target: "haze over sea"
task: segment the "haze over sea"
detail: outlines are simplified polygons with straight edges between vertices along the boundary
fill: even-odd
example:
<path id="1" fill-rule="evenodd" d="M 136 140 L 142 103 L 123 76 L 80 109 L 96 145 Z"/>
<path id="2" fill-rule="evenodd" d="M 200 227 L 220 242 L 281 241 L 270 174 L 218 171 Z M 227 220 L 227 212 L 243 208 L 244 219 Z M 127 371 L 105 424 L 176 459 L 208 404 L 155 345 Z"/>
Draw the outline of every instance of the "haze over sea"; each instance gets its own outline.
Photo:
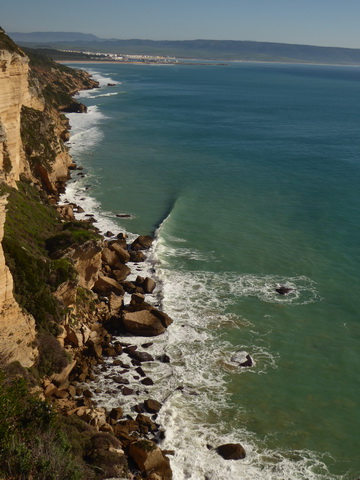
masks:
<path id="1" fill-rule="evenodd" d="M 103 88 L 80 94 L 81 100 L 89 106 L 88 114 L 70 114 L 73 135 L 71 141 L 73 156 L 87 174 L 69 185 L 66 197 L 96 215 L 100 229 L 141 234 L 157 234 L 150 260 L 159 284 L 157 301 L 175 321 L 164 336 L 154 339 L 154 348 L 169 354 L 172 363 L 155 367 L 151 374 L 157 385 L 149 387 L 151 396 L 165 403 L 159 418 L 167 430 L 163 448 L 176 450 L 171 460 L 175 480 L 263 480 L 356 479 L 360 474 L 360 411 L 358 405 L 360 378 L 360 307 L 359 284 L 360 258 L 360 126 L 360 68 L 352 67 L 276 64 L 237 63 L 226 65 L 85 65 L 102 82 Z M 239 441 L 245 448 L 248 456 L 242 461 L 225 461 L 206 446 Z M 234 353 L 241 350 L 249 351 L 255 362 L 251 368 L 240 368 L 230 360 Z M 295 290 L 283 296 L 276 293 L 276 285 L 287 285 Z M 119 213 L 131 214 L 131 219 L 116 218 Z M 120 399 L 104 398 L 102 402 L 116 402 Z"/>

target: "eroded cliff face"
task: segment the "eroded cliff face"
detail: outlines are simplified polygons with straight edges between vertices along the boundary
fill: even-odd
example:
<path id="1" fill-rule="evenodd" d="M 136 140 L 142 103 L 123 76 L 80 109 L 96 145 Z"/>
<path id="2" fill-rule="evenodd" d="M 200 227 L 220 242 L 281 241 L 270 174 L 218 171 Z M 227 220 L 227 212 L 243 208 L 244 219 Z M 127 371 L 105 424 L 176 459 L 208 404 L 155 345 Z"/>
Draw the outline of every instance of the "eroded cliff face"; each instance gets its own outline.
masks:
<path id="1" fill-rule="evenodd" d="M 34 184 L 56 199 L 69 175 L 69 166 L 72 162 L 65 142 L 68 138 L 68 119 L 58 110 L 65 109 L 73 100 L 70 95 L 83 88 L 91 88 L 96 85 L 85 72 L 66 72 L 67 67 L 57 66 L 49 60 L 40 60 L 28 57 L 0 28 L 0 185 L 17 188 L 17 181 L 25 179 Z M 7 197 L 0 194 L 0 359 L 7 362 L 18 360 L 25 368 L 33 365 L 37 356 L 35 319 L 18 305 L 14 296 L 14 282 L 10 270 L 6 264 L 2 244 L 6 214 Z"/>
<path id="2" fill-rule="evenodd" d="M 33 94 L 29 88 L 28 76 L 29 68 L 29 61 L 26 56 L 16 51 L 0 50 L 0 164 L 2 167 L 0 171 L 0 181 L 4 181 L 8 184 L 14 185 L 19 178 L 20 174 L 26 170 L 20 132 L 20 113 L 23 105 L 41 110 L 45 109 L 42 99 Z"/>
<path id="3" fill-rule="evenodd" d="M 9 269 L 6 264 L 2 247 L 0 249 L 0 353 L 1 359 L 7 363 L 13 361 L 19 361 L 23 366 L 28 367 L 33 365 L 37 356 L 37 350 L 35 346 L 35 340 L 36 336 L 35 327 L 35 321 L 33 317 L 22 310 L 14 299 L 13 290 L 13 279 Z M 0 245 L 3 238 L 6 215 L 6 207 L 7 199 L 5 195 L 0 198 Z"/>

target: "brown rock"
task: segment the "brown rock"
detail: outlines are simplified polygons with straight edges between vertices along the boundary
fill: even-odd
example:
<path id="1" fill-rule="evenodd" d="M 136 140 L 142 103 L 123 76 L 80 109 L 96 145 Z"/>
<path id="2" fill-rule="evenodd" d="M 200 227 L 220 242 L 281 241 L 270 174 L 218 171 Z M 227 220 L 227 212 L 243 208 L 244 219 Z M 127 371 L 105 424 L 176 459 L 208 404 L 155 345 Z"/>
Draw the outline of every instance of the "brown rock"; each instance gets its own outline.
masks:
<path id="1" fill-rule="evenodd" d="M 123 243 L 122 241 L 114 241 L 109 245 L 109 249 L 113 251 L 117 256 L 121 263 L 125 264 L 126 263 L 130 260 L 130 253 L 124 248 Z"/>
<path id="2" fill-rule="evenodd" d="M 146 310 L 135 312 L 126 312 L 123 316 L 123 324 L 126 330 L 130 333 L 135 335 L 150 336 L 156 336 L 165 332 L 165 328 L 161 321 L 150 312 Z"/>
<path id="3" fill-rule="evenodd" d="M 109 418 L 110 418 L 117 421 L 118 420 L 123 417 L 123 409 L 120 407 L 116 407 L 111 410 L 109 414 Z"/>
<path id="4" fill-rule="evenodd" d="M 142 352 L 137 350 L 130 353 L 129 354 L 130 357 L 139 361 L 140 362 L 149 362 L 154 361 L 154 357 L 150 354 L 146 352 Z"/>
<path id="5" fill-rule="evenodd" d="M 153 237 L 149 236 L 140 236 L 131 244 L 130 248 L 135 251 L 149 249 L 154 241 Z"/>
<path id="6" fill-rule="evenodd" d="M 158 425 L 152 421 L 149 417 L 141 413 L 139 413 L 136 418 L 136 422 L 138 423 L 140 431 L 140 433 L 145 434 L 149 433 L 150 432 L 155 433 L 158 429 Z"/>
<path id="7" fill-rule="evenodd" d="M 122 390 L 121 389 L 123 395 L 126 396 L 132 395 L 134 394 L 134 390 L 128 387 L 123 387 Z"/>
<path id="8" fill-rule="evenodd" d="M 120 269 L 122 264 L 122 263 L 119 258 L 115 251 L 111 250 L 108 248 L 104 248 L 102 252 L 102 261 L 109 266 L 112 270 L 115 269 Z"/>
<path id="9" fill-rule="evenodd" d="M 133 262 L 143 262 L 145 259 L 146 258 L 144 253 L 141 251 L 137 251 L 131 250 L 129 251 L 130 257 L 130 261 Z"/>
<path id="10" fill-rule="evenodd" d="M 115 268 L 112 272 L 112 274 L 118 282 L 120 282 L 124 281 L 131 272 L 131 269 L 126 265 L 120 264 L 116 270 Z"/>
<path id="11" fill-rule="evenodd" d="M 147 386 L 154 385 L 154 383 L 152 379 L 148 377 L 145 377 L 145 378 L 141 380 L 141 383 L 144 385 L 149 385 Z"/>
<path id="12" fill-rule="evenodd" d="M 123 305 L 123 297 L 121 296 L 116 295 L 112 291 L 108 297 L 109 301 L 109 311 L 111 316 L 117 315 L 122 307 Z"/>
<path id="13" fill-rule="evenodd" d="M 150 413 L 158 413 L 162 406 L 160 402 L 157 401 L 152 399 L 149 399 L 144 402 L 144 406 L 147 412 Z"/>
<path id="14" fill-rule="evenodd" d="M 148 277 L 146 277 L 143 282 L 142 287 L 145 293 L 150 294 L 153 292 L 156 286 L 156 282 L 152 279 Z"/>
<path id="15" fill-rule="evenodd" d="M 244 448 L 243 448 L 241 444 L 237 443 L 235 444 L 226 444 L 219 446 L 216 450 L 219 455 L 223 458 L 227 460 L 236 460 L 243 459 L 246 457 L 246 453 Z"/>
<path id="16" fill-rule="evenodd" d="M 129 445 L 129 456 L 141 472 L 146 475 L 153 474 L 158 474 L 162 480 L 172 480 L 172 474 L 169 461 L 158 447 L 152 442 L 148 440 L 140 440 Z"/>
<path id="17" fill-rule="evenodd" d="M 115 280 L 109 277 L 101 276 L 100 275 L 97 281 L 96 281 L 94 287 L 93 285 L 93 290 L 97 293 L 105 295 L 105 294 L 109 294 L 112 292 L 120 296 L 124 295 L 124 290 L 120 283 L 119 283 Z"/>

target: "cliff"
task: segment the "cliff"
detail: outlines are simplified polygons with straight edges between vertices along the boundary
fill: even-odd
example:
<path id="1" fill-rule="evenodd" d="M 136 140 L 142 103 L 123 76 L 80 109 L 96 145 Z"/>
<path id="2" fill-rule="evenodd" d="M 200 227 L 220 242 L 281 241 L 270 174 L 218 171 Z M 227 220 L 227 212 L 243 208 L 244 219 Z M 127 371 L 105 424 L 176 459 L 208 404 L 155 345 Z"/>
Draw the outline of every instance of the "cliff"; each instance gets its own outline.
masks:
<path id="1" fill-rule="evenodd" d="M 19 180 L 27 181 L 37 188 L 55 196 L 60 192 L 69 176 L 69 166 L 72 162 L 65 143 L 68 138 L 68 120 L 58 110 L 64 110 L 74 103 L 71 95 L 80 89 L 98 86 L 85 72 L 77 72 L 42 58 L 38 55 L 28 57 L 0 28 L 0 194 L 0 240 L 3 241 L 8 199 L 12 189 L 18 189 Z M 7 362 L 16 361 L 27 367 L 33 365 L 37 357 L 35 319 L 26 307 L 26 302 L 19 306 L 18 301 L 20 296 L 14 287 L 13 277 L 6 262 L 2 246 L 0 244 L 0 357 Z M 7 247 L 7 258 L 12 270 L 16 271 L 15 257 L 19 258 L 19 251 L 27 251 L 27 245 L 20 242 L 22 226 L 29 222 L 28 235 L 32 236 L 30 222 L 38 223 L 38 219 L 29 217 L 29 212 L 24 212 L 23 216 L 17 216 L 18 232 L 16 227 L 5 236 L 4 243 Z M 16 244 L 18 249 L 18 253 L 11 252 Z M 58 219 L 54 219 L 53 227 L 55 231 Z M 18 214 L 22 208 L 19 203 L 16 208 Z M 26 204 L 27 199 L 23 198 L 21 203 Z M 40 251 L 39 258 L 46 257 Z"/>

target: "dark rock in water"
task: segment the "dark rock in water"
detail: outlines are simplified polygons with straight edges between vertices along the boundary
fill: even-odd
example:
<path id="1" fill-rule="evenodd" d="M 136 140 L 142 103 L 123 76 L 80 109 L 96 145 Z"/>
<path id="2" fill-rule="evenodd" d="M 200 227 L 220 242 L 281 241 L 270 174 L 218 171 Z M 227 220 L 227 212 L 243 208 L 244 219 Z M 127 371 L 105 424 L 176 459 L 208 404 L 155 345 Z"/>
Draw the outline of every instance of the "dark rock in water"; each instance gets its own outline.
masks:
<path id="1" fill-rule="evenodd" d="M 105 234 L 106 237 L 113 237 L 114 236 L 113 232 L 109 231 L 108 230 Z"/>
<path id="2" fill-rule="evenodd" d="M 125 396 L 132 395 L 134 394 L 134 390 L 128 387 L 123 387 L 122 390 L 122 394 Z"/>
<path id="3" fill-rule="evenodd" d="M 288 294 L 289 293 L 295 289 L 283 286 L 281 286 L 275 289 L 277 293 L 281 294 L 282 295 Z"/>
<path id="4" fill-rule="evenodd" d="M 151 399 L 147 399 L 146 401 L 145 399 L 144 406 L 145 408 L 148 413 L 158 413 L 161 408 L 161 403 L 155 400 Z"/>
<path id="5" fill-rule="evenodd" d="M 116 84 L 114 83 L 108 83 L 107 86 L 112 87 L 112 86 L 116 86 Z"/>
<path id="6" fill-rule="evenodd" d="M 246 453 L 244 448 L 239 444 L 225 444 L 220 446 L 216 448 L 216 450 L 219 455 L 226 460 L 236 460 L 243 459 L 246 457 Z"/>
<path id="7" fill-rule="evenodd" d="M 231 361 L 238 364 L 239 366 L 244 367 L 251 367 L 253 364 L 253 360 L 249 353 L 245 351 L 238 351 L 231 357 Z"/>
<path id="8" fill-rule="evenodd" d="M 153 385 L 154 383 L 152 379 L 148 377 L 145 377 L 142 381 L 141 379 L 141 383 L 144 385 Z"/>
<path id="9" fill-rule="evenodd" d="M 150 248 L 154 240 L 154 238 L 150 236 L 143 235 L 136 238 L 132 243 L 130 247 L 133 251 L 144 250 Z"/>
<path id="10" fill-rule="evenodd" d="M 143 369 L 140 366 L 134 370 L 138 373 L 139 373 L 140 376 L 145 377 L 146 375 Z"/>
<path id="11" fill-rule="evenodd" d="M 113 378 L 114 382 L 115 382 L 119 384 L 129 384 L 129 380 L 122 377 L 118 375 Z"/>
<path id="12" fill-rule="evenodd" d="M 132 217 L 131 214 L 116 214 L 116 217 L 121 218 L 130 218 Z"/>
<path id="13" fill-rule="evenodd" d="M 134 351 L 130 353 L 129 352 L 129 356 L 134 359 L 138 360 L 140 362 L 149 362 L 154 361 L 154 359 L 152 355 L 146 352 Z"/>
<path id="14" fill-rule="evenodd" d="M 162 363 L 170 363 L 170 357 L 168 355 L 164 354 L 161 355 L 156 358 Z"/>

